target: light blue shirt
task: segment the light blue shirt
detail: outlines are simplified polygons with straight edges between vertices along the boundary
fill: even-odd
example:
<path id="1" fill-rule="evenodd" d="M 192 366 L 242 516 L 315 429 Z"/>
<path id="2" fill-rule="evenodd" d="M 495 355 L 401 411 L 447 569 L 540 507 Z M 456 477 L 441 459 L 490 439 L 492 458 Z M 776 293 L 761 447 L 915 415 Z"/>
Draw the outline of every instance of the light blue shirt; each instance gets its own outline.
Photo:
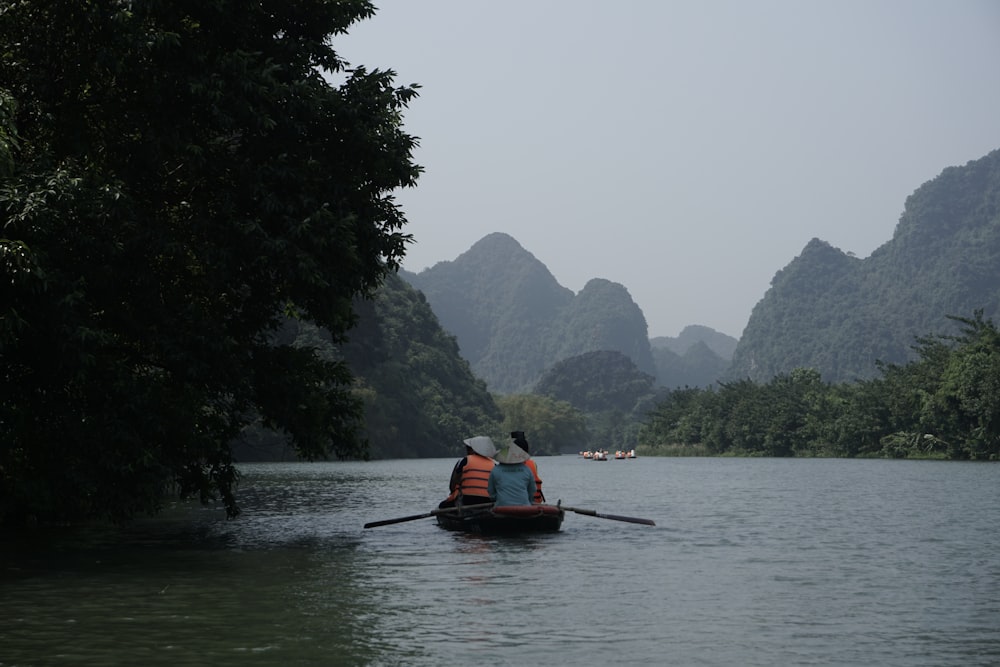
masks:
<path id="1" fill-rule="evenodd" d="M 488 493 L 494 500 L 496 506 L 531 505 L 536 491 L 536 485 L 532 471 L 524 463 L 508 464 L 500 463 L 493 468 L 488 479 Z"/>

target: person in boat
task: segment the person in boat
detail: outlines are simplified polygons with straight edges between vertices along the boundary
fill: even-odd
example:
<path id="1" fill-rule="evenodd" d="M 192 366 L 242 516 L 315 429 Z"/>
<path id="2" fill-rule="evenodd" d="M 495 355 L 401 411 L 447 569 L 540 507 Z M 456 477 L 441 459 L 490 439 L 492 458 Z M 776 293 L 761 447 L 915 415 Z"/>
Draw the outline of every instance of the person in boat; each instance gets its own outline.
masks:
<path id="1" fill-rule="evenodd" d="M 545 498 L 542 489 L 542 481 L 538 472 L 537 464 L 533 458 L 529 458 L 525 463 L 533 472 L 536 487 L 536 491 L 533 498 L 533 503 L 545 503 Z M 510 434 L 513 442 L 530 455 L 530 446 L 523 431 L 515 431 Z"/>
<path id="2" fill-rule="evenodd" d="M 455 464 L 449 482 L 450 495 L 439 504 L 439 508 L 453 507 L 457 504 L 470 505 L 488 503 L 492 502 L 487 486 L 490 474 L 496 463 L 492 458 L 496 453 L 496 448 L 491 438 L 487 436 L 476 436 L 463 441 L 466 447 L 466 455 Z"/>
<path id="3" fill-rule="evenodd" d="M 491 471 L 488 480 L 488 492 L 496 507 L 531 505 L 536 491 L 536 486 L 533 472 L 524 464 L 529 458 L 529 454 L 520 447 L 512 442 L 502 449 L 497 456 L 497 464 Z"/>

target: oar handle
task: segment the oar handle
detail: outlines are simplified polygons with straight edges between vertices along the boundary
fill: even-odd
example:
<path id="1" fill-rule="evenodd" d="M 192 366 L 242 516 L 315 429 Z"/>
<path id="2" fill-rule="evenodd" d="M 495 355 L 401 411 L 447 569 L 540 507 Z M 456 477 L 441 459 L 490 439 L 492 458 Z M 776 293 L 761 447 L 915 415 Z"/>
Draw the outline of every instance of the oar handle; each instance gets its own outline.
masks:
<path id="1" fill-rule="evenodd" d="M 426 513 L 372 522 L 364 524 L 365 529 L 405 522 L 427 518 L 437 515 L 465 510 L 484 509 L 493 507 L 493 503 L 477 504 L 451 507 L 445 508 L 438 508 Z"/>

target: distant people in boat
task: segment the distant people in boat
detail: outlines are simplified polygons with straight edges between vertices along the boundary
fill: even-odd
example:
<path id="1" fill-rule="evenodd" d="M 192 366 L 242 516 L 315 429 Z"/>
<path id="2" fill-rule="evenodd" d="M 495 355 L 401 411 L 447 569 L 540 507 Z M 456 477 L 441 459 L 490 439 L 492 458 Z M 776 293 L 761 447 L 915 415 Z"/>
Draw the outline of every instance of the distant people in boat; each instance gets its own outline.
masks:
<path id="1" fill-rule="evenodd" d="M 536 488 L 533 471 L 524 464 L 529 458 L 529 454 L 520 447 L 512 442 L 502 449 L 497 456 L 498 464 L 491 471 L 488 480 L 488 492 L 497 507 L 530 505 L 535 494 Z"/>
<path id="2" fill-rule="evenodd" d="M 533 503 L 545 503 L 545 498 L 542 489 L 542 481 L 538 472 L 537 464 L 533 458 L 529 458 L 525 463 L 533 472 L 536 487 L 536 491 L 533 498 Z M 530 456 L 530 447 L 523 431 L 515 431 L 510 434 L 514 442 Z"/>
<path id="3" fill-rule="evenodd" d="M 488 488 L 490 473 L 497 463 L 492 458 L 496 453 L 496 448 L 491 438 L 487 436 L 476 436 L 463 441 L 466 446 L 466 455 L 455 464 L 449 482 L 450 495 L 439 504 L 439 508 L 452 507 L 457 504 L 470 505 L 488 503 L 492 502 Z"/>

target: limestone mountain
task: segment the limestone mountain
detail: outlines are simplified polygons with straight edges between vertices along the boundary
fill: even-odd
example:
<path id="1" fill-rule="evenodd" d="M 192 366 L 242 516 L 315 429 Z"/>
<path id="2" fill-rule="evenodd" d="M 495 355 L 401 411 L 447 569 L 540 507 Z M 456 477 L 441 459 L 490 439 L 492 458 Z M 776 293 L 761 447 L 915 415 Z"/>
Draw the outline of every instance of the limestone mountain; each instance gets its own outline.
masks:
<path id="1" fill-rule="evenodd" d="M 650 340 L 658 384 L 669 388 L 688 387 L 706 387 L 713 386 L 726 376 L 737 343 L 737 339 L 703 325 L 690 325 L 685 327 L 677 337 L 655 337 Z"/>
<path id="2" fill-rule="evenodd" d="M 655 375 L 655 369 L 649 341 L 646 336 L 647 324 L 644 315 L 624 286 L 605 279 L 595 278 L 590 280 L 571 302 L 564 307 L 552 324 L 552 335 L 548 340 L 550 348 L 548 359 L 561 360 L 591 351 L 619 351 L 631 360 L 641 372 Z"/>
<path id="3" fill-rule="evenodd" d="M 657 381 L 659 385 L 670 388 L 697 387 L 709 387 L 715 385 L 726 376 L 731 360 L 722 357 L 703 340 L 699 340 L 684 350 L 683 354 L 675 353 L 675 348 L 664 346 L 654 347 L 653 352 Z"/>
<path id="4" fill-rule="evenodd" d="M 954 333 L 955 325 L 947 316 L 970 317 L 977 309 L 995 321 L 1000 314 L 1000 149 L 960 167 L 950 167 L 909 196 L 891 240 L 860 260 L 816 238 L 808 242 L 801 254 L 776 274 L 767 293 L 755 307 L 735 351 L 728 377 L 764 381 L 798 367 L 816 368 L 826 381 L 835 382 L 874 377 L 877 373 L 877 362 L 905 363 L 916 358 L 912 347 L 917 336 Z"/>
<path id="5" fill-rule="evenodd" d="M 475 374 L 485 380 L 491 391 L 505 393 L 529 391 L 545 369 L 560 360 L 590 351 L 616 350 L 630 357 L 642 371 L 655 372 L 644 315 L 624 287 L 603 279 L 594 279 L 578 294 L 560 285 L 544 265 L 506 233 L 493 233 L 483 238 L 454 260 L 441 262 L 417 274 L 402 272 L 402 276 L 423 293 L 445 329 L 456 336 L 463 357 L 468 360 Z"/>
<path id="6" fill-rule="evenodd" d="M 683 355 L 692 347 L 700 342 L 704 343 L 707 347 L 719 357 L 727 361 L 732 359 L 738 340 L 730 336 L 703 325 L 687 325 L 677 337 L 671 337 L 661 336 L 650 339 L 651 347 L 655 350 L 662 348 L 666 348 L 679 355 Z"/>

